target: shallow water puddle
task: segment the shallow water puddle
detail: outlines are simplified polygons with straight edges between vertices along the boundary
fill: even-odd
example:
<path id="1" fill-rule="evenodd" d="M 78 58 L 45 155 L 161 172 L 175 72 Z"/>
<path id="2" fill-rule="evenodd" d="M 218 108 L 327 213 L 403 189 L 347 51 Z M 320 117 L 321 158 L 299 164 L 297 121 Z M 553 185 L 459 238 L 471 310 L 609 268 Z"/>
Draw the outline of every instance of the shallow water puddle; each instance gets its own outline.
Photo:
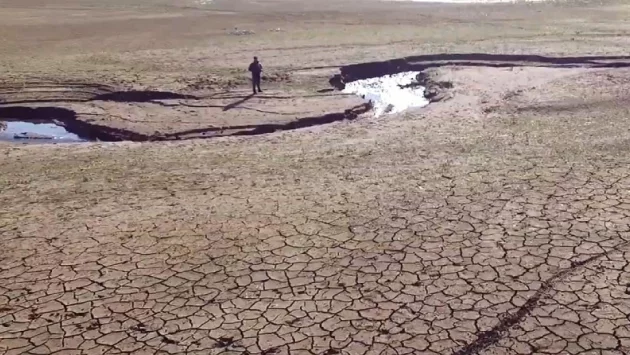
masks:
<path id="1" fill-rule="evenodd" d="M 69 132 L 62 126 L 48 122 L 37 123 L 33 122 L 17 121 L 0 121 L 0 140 L 27 143 L 52 143 L 75 142 L 85 142 L 86 140 L 73 133 Z"/>
<path id="2" fill-rule="evenodd" d="M 413 107 L 424 107 L 430 103 L 424 96 L 424 92 L 425 88 L 419 85 L 416 78 L 420 72 L 402 72 L 396 74 L 373 78 L 355 81 L 347 83 L 343 91 L 345 93 L 355 94 L 362 97 L 366 100 L 371 101 L 374 109 L 375 116 L 379 116 L 385 113 L 397 113 Z"/>

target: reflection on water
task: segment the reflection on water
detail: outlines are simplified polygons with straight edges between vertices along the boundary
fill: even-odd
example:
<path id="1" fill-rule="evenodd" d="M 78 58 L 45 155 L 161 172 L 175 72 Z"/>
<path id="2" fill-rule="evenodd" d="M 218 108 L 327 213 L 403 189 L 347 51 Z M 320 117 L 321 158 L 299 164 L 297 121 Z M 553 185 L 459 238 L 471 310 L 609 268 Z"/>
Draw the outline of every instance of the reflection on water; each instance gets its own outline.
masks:
<path id="1" fill-rule="evenodd" d="M 398 113 L 410 108 L 419 107 L 423 107 L 429 104 L 429 101 L 425 98 L 424 93 L 425 88 L 419 85 L 416 78 L 421 72 L 411 72 L 411 71 L 367 79 L 359 80 L 347 83 L 343 92 L 348 93 L 355 94 L 362 97 L 367 101 L 371 101 L 373 105 L 375 116 L 379 116 L 385 113 Z"/>
<path id="2" fill-rule="evenodd" d="M 24 143 L 49 143 L 72 142 L 85 142 L 78 135 L 68 132 L 64 127 L 51 123 L 36 123 L 20 121 L 6 121 L 0 123 L 0 140 L 9 141 L 20 141 Z"/>

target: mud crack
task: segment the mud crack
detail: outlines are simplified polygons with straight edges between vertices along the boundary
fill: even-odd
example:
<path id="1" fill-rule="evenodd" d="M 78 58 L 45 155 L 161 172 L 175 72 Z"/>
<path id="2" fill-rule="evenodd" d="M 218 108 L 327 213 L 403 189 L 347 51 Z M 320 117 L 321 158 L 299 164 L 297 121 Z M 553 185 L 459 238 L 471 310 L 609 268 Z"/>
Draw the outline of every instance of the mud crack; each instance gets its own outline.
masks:
<path id="1" fill-rule="evenodd" d="M 500 317 L 501 321 L 494 327 L 491 330 L 479 333 L 475 341 L 455 352 L 453 355 L 468 355 L 477 354 L 481 351 L 497 343 L 508 330 L 523 321 L 538 305 L 541 299 L 546 296 L 554 285 L 563 281 L 567 277 L 587 265 L 602 258 L 610 253 L 629 246 L 630 242 L 626 242 L 619 245 L 614 249 L 594 255 L 581 261 L 572 261 L 570 267 L 559 272 L 541 284 L 540 289 L 531 297 L 515 312 L 511 314 L 506 314 L 502 317 Z"/>

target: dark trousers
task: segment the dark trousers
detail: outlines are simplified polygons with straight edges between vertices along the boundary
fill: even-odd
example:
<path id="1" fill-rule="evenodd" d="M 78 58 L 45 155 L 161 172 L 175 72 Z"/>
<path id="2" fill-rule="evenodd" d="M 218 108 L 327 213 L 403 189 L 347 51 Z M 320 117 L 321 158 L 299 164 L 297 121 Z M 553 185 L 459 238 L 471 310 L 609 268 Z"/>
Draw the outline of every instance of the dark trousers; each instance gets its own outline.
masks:
<path id="1" fill-rule="evenodd" d="M 252 84 L 253 92 L 256 93 L 256 89 L 258 89 L 258 92 L 262 92 L 261 88 L 260 87 L 261 79 L 261 75 L 259 74 L 252 74 Z"/>

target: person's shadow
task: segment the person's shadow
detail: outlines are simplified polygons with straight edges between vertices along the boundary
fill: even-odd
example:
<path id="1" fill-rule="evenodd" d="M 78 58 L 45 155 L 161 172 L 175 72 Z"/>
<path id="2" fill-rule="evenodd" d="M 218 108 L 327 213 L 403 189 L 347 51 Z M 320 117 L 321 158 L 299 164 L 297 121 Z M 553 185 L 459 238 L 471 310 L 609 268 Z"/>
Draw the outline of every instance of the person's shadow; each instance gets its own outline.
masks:
<path id="1" fill-rule="evenodd" d="M 227 105 L 223 108 L 223 111 L 227 111 L 240 105 L 244 103 L 250 99 L 254 96 L 254 94 L 250 94 L 239 100 L 234 102 Z"/>

